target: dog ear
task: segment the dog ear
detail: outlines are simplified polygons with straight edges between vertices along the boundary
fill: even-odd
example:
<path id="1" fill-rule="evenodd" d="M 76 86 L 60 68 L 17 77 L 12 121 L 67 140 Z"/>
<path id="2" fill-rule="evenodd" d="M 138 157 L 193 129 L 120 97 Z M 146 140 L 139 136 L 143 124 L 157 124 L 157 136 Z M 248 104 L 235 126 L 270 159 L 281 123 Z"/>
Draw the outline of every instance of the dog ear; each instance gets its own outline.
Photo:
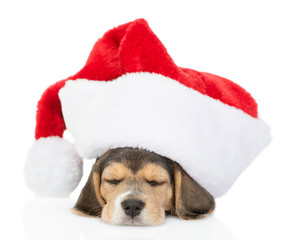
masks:
<path id="1" fill-rule="evenodd" d="M 102 210 L 105 203 L 100 193 L 100 178 L 101 180 L 100 172 L 100 168 L 98 162 L 96 162 L 93 167 L 92 169 L 89 177 L 86 184 L 82 190 L 78 199 L 77 202 L 72 210 L 75 213 L 79 215 L 88 216 L 101 217 Z"/>
<path id="2" fill-rule="evenodd" d="M 176 213 L 180 218 L 188 220 L 189 219 L 195 219 L 200 217 L 206 214 L 210 214 L 215 208 L 215 203 L 214 199 L 211 194 L 194 181 L 184 170 L 178 163 L 174 162 L 173 170 L 174 176 L 175 205 L 175 209 Z"/>

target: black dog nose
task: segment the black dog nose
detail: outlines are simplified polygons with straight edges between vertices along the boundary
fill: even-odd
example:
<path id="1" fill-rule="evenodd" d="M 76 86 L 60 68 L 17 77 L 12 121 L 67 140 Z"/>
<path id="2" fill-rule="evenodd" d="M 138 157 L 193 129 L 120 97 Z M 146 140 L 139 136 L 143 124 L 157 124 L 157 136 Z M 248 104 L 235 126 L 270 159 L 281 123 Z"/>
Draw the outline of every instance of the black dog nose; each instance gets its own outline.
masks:
<path id="1" fill-rule="evenodd" d="M 145 204 L 141 201 L 137 199 L 130 199 L 123 201 L 121 204 L 126 215 L 128 215 L 132 217 L 133 218 L 138 215 L 139 215 L 142 210 L 143 209 Z"/>

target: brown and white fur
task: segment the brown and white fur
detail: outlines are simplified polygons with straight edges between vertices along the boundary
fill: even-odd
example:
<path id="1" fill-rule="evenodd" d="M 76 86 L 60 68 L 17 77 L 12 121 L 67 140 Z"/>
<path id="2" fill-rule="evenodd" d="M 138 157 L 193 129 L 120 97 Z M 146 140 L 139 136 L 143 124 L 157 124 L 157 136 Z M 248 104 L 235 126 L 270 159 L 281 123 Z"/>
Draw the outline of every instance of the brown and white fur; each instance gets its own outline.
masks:
<path id="1" fill-rule="evenodd" d="M 195 219 L 210 213 L 214 210 L 215 206 L 214 198 L 188 175 L 178 163 L 149 151 L 131 148 L 117 148 L 107 151 L 104 155 L 97 159 L 93 166 L 87 182 L 83 189 L 75 206 L 73 212 L 80 215 L 101 217 L 104 222 L 119 225 L 157 225 L 163 223 L 165 218 L 166 214 L 175 215 L 182 219 Z"/>

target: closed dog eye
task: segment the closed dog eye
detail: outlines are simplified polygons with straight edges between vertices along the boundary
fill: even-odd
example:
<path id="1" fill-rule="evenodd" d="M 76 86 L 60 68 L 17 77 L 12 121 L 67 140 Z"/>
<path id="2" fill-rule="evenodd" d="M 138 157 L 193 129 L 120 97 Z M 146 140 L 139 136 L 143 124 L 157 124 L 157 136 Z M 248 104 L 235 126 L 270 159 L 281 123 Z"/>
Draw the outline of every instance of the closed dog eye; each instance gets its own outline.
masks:
<path id="1" fill-rule="evenodd" d="M 121 180 L 111 179 L 113 180 L 105 180 L 106 182 L 112 185 L 117 185 L 123 181 Z"/>
<path id="2" fill-rule="evenodd" d="M 147 181 L 148 184 L 153 187 L 160 186 L 164 184 L 166 182 L 149 181 Z"/>

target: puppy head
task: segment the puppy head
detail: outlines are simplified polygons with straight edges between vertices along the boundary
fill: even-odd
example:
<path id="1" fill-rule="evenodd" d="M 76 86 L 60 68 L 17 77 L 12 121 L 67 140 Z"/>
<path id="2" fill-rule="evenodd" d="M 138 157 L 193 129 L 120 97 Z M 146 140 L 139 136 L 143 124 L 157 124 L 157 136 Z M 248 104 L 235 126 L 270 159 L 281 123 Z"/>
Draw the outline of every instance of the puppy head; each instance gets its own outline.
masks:
<path id="1" fill-rule="evenodd" d="M 103 221 L 111 224 L 126 225 L 156 225 L 160 224 L 164 221 L 166 211 L 183 219 L 193 219 L 210 212 L 214 209 L 214 199 L 208 192 L 201 187 L 182 169 L 178 163 L 149 151 L 129 148 L 118 148 L 109 151 L 96 161 L 86 184 L 82 191 L 73 211 L 78 214 L 101 217 Z"/>

